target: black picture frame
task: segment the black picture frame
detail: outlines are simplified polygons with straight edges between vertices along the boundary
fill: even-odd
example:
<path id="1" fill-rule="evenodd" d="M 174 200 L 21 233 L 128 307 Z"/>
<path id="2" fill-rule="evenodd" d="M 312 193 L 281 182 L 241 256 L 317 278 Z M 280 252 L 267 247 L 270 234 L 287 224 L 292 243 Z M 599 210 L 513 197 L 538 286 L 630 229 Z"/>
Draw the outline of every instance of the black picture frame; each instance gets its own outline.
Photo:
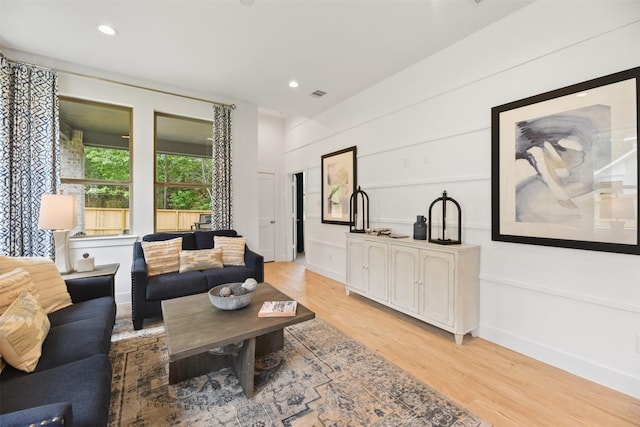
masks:
<path id="1" fill-rule="evenodd" d="M 357 147 L 354 146 L 327 154 L 321 155 L 321 177 L 322 181 L 321 186 L 321 223 L 350 226 L 349 207 L 350 197 L 355 191 L 357 187 Z"/>
<path id="2" fill-rule="evenodd" d="M 492 135 L 492 241 L 498 241 L 640 255 L 640 235 L 638 225 L 638 165 L 640 158 L 637 148 L 640 96 L 639 87 L 640 67 L 637 67 L 498 106 L 491 109 Z"/>

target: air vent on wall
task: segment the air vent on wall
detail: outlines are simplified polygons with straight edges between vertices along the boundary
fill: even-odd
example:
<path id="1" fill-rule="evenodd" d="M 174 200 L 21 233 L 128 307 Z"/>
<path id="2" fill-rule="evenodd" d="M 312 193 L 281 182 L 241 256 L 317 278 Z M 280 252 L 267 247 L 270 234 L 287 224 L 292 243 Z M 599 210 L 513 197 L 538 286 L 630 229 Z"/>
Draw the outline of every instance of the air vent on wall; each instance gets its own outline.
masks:
<path id="1" fill-rule="evenodd" d="M 315 91 L 311 93 L 311 97 L 318 98 L 322 97 L 322 96 L 326 95 L 326 92 L 319 90 L 315 90 Z"/>

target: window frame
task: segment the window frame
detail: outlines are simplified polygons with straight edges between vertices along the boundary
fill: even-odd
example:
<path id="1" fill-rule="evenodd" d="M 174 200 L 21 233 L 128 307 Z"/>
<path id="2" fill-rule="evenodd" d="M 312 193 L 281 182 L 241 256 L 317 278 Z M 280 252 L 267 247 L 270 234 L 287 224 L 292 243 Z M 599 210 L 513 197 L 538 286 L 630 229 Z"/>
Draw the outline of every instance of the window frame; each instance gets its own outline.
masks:
<path id="1" fill-rule="evenodd" d="M 158 232 L 158 208 L 156 205 L 156 195 L 159 188 L 178 188 L 201 189 L 211 189 L 213 177 L 211 177 L 211 182 L 207 183 L 181 182 L 162 182 L 158 181 L 157 168 L 158 144 L 158 119 L 159 117 L 189 121 L 201 123 L 206 123 L 211 125 L 213 135 L 213 121 L 205 119 L 197 118 L 158 111 L 154 111 L 154 139 L 153 162 L 153 177 L 154 185 L 152 194 L 153 200 L 153 224 L 154 232 Z M 194 155 L 190 156 L 186 153 L 184 154 L 173 153 L 172 155 L 179 155 L 187 157 L 200 157 Z M 185 232 L 190 230 L 175 230 L 174 232 Z M 213 162 L 212 156 L 211 161 Z"/>
<path id="2" fill-rule="evenodd" d="M 129 117 L 128 124 L 128 137 L 122 139 L 127 139 L 128 143 L 129 163 L 128 180 L 109 180 L 97 179 L 75 178 L 67 178 L 63 177 L 62 165 L 60 171 L 60 180 L 61 186 L 66 184 L 71 185 L 82 185 L 84 186 L 91 185 L 127 186 L 129 189 L 128 206 L 123 209 L 128 209 L 127 220 L 124 225 L 122 233 L 114 233 L 90 235 L 84 234 L 83 237 L 112 236 L 122 234 L 130 234 L 130 230 L 126 225 L 131 223 L 131 201 L 133 182 L 133 116 L 134 112 L 132 107 L 106 102 L 104 102 L 69 96 L 60 95 L 58 100 L 105 108 L 127 112 Z M 60 138 L 58 142 L 60 149 L 60 156 L 62 156 L 62 143 Z M 86 192 L 81 195 L 86 198 Z M 80 232 L 86 233 L 86 228 Z M 83 209 L 82 215 L 86 217 Z M 83 203 L 85 210 L 87 205 Z M 76 131 L 81 129 L 72 129 Z M 71 236 L 75 238 L 80 236 Z M 60 124 L 60 117 L 58 121 Z"/>

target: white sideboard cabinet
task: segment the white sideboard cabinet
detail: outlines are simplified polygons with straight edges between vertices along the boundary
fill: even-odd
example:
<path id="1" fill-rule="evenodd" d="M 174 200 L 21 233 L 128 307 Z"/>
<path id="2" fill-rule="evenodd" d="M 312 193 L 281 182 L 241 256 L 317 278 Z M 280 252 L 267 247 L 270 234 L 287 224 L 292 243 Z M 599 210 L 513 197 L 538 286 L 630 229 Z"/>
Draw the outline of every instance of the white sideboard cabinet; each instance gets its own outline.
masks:
<path id="1" fill-rule="evenodd" d="M 476 245 L 441 245 L 405 238 L 398 239 L 382 236 L 376 236 L 360 233 L 347 233 L 347 294 L 354 292 L 454 334 L 456 343 L 461 345 L 466 332 L 475 336 L 479 325 L 479 281 L 480 247 Z"/>

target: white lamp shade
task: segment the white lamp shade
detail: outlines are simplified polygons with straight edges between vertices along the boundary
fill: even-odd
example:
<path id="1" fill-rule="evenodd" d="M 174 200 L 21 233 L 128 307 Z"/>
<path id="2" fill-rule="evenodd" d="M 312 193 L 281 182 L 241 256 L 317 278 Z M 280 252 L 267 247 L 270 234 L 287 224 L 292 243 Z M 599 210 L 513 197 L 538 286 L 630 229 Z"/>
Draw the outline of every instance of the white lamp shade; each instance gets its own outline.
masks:
<path id="1" fill-rule="evenodd" d="M 67 230 L 76 227 L 76 201 L 74 195 L 64 195 L 62 194 L 54 195 L 47 194 L 42 196 L 39 216 L 38 229 L 45 230 Z"/>
<path id="2" fill-rule="evenodd" d="M 614 195 L 602 199 L 600 214 L 601 218 L 605 219 L 624 220 L 630 220 L 635 219 L 635 214 L 634 203 L 632 199 L 628 197 Z"/>

